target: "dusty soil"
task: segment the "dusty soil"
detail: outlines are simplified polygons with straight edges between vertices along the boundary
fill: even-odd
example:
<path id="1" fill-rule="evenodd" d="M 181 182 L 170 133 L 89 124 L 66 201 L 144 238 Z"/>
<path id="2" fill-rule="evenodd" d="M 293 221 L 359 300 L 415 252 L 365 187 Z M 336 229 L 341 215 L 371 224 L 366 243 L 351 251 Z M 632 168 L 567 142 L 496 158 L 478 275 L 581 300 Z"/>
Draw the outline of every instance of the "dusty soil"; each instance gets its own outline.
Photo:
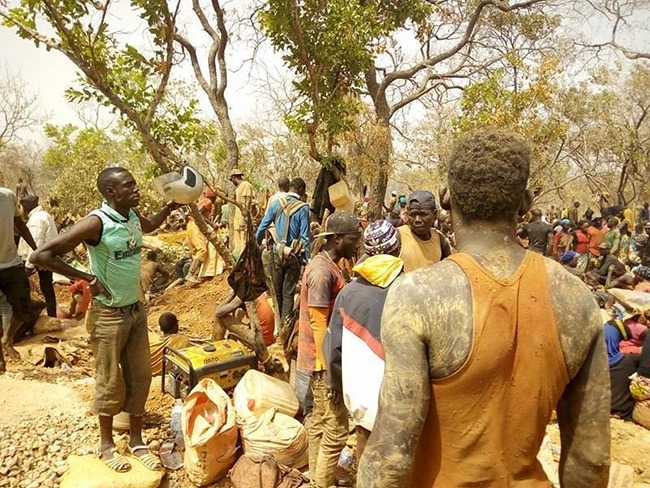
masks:
<path id="1" fill-rule="evenodd" d="M 42 336 L 31 337 L 16 346 L 22 356 L 21 362 L 9 362 L 7 374 L 0 379 L 0 437 L 11 439 L 11 448 L 0 446 L 0 487 L 43 487 L 58 486 L 58 481 L 66 468 L 65 460 L 69 454 L 89 454 L 95 451 L 98 438 L 96 421 L 89 411 L 94 389 L 94 365 L 83 324 L 72 321 L 76 326 L 48 334 L 62 340 L 57 346 L 72 363 L 72 368 L 46 368 L 34 365 L 43 354 Z M 183 284 L 152 300 L 149 306 L 149 324 L 152 331 L 158 331 L 157 319 L 163 312 L 170 311 L 178 316 L 182 332 L 194 337 L 209 338 L 214 309 L 230 292 L 225 274 L 195 287 Z M 650 431 L 633 423 L 612 418 L 612 460 L 634 468 L 634 488 L 650 487 Z M 147 413 L 145 417 L 145 437 L 150 440 L 164 440 L 168 435 L 169 418 L 173 402 L 173 398 L 160 394 L 160 378 L 154 378 L 147 404 Z M 167 473 L 162 486 L 181 487 L 192 486 L 182 470 Z M 184 236 L 180 233 L 156 235 L 166 246 L 172 247 L 181 245 Z M 549 438 L 555 448 L 559 448 L 559 432 L 556 425 L 551 424 L 548 430 Z M 60 306 L 69 299 L 65 287 L 56 286 Z M 211 487 L 227 488 L 231 485 L 225 479 Z M 126 445 L 126 437 L 121 434 L 118 438 L 118 447 Z"/>
<path id="2" fill-rule="evenodd" d="M 72 384 L 49 384 L 44 382 L 28 381 L 23 379 L 7 378 L 0 377 L 0 410 L 2 414 L 0 418 L 0 426 L 6 426 L 19 421 L 25 417 L 33 417 L 47 414 L 54 415 L 62 414 L 86 407 Z M 42 401 L 45 397 L 48 401 Z"/>
<path id="3" fill-rule="evenodd" d="M 197 286 L 191 286 L 187 284 L 183 284 L 171 289 L 160 296 L 153 298 L 149 306 L 148 320 L 151 329 L 158 330 L 158 317 L 165 312 L 173 312 L 179 320 L 181 331 L 192 337 L 209 338 L 211 334 L 213 318 L 217 305 L 229 295 L 230 289 L 227 283 L 227 277 L 225 273 Z"/>

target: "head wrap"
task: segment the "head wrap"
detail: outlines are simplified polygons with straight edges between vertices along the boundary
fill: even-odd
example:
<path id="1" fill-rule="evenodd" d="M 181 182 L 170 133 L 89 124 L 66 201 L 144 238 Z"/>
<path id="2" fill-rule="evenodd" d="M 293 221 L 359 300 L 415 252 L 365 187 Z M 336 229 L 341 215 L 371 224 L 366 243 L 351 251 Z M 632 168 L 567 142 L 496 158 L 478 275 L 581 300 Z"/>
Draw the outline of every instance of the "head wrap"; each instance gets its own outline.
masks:
<path id="1" fill-rule="evenodd" d="M 366 254 L 370 256 L 381 254 L 399 255 L 401 247 L 401 242 L 399 234 L 393 225 L 389 222 L 385 220 L 381 220 L 369 224 L 364 233 L 364 246 Z"/>
<path id="2" fill-rule="evenodd" d="M 632 269 L 632 271 L 634 275 L 647 280 L 650 280 L 650 267 L 644 266 L 637 266 Z"/>
<path id="3" fill-rule="evenodd" d="M 562 254 L 560 258 L 560 263 L 565 264 L 578 257 L 578 253 L 574 251 L 566 251 L 566 252 Z"/>

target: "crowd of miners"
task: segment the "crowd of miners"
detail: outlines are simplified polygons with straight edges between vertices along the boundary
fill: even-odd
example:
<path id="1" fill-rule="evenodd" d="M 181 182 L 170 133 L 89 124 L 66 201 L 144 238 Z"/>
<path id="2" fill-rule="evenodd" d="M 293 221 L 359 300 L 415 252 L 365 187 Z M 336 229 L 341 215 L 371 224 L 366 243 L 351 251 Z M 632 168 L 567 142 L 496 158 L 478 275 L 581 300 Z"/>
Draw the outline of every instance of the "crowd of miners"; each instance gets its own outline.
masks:
<path id="1" fill-rule="evenodd" d="M 559 475 L 567 486 L 606 486 L 609 463 L 609 413 L 630 419 L 636 402 L 650 398 L 650 346 L 644 351 L 646 312 L 621 309 L 605 321 L 594 297 L 610 310 L 609 288 L 650 291 L 650 219 L 647 202 L 636 212 L 630 207 L 614 206 L 581 212 L 579 201 L 562 210 L 532 208 L 536 193 L 527 188 L 531 155 L 525 140 L 501 131 L 476 132 L 458 141 L 448 161 L 448 182 L 438 199 L 427 188 L 391 194 L 382 219 L 371 219 L 367 197 L 357 205 L 332 201 L 327 189 L 341 179 L 341 172 L 323 169 L 307 198 L 307 184 L 301 176 L 277 178 L 277 191 L 262 205 L 256 204 L 254 188 L 242 170 L 233 169 L 229 176 L 235 190 L 229 205 L 208 188 L 195 204 L 210 231 L 219 231 L 236 260 L 254 245 L 260 252 L 260 267 L 269 295 L 254 298 L 260 327 L 251 334 L 262 367 L 271 374 L 277 366 L 264 349 L 276 340 L 294 351 L 295 389 L 309 433 L 309 474 L 313 487 L 335 487 L 335 469 L 351 429 L 357 431 L 358 487 L 509 485 L 523 480 L 545 486 L 546 476 L 535 458 L 554 410 L 564 441 Z M 187 233 L 188 257 L 178 263 L 176 278 L 192 287 L 223 272 L 226 262 L 185 207 L 171 201 L 149 217 L 138 212 L 139 189 L 132 175 L 122 167 L 108 167 L 97 176 L 97 187 L 104 200 L 100 206 L 59 234 L 55 217 L 24 187 L 0 188 L 0 298 L 12 308 L 3 335 L 3 350 L 9 358 L 17 357 L 12 344 L 16 331 L 30 320 L 28 273 L 37 272 L 48 314 L 56 314 L 52 272 L 81 284 L 72 314 L 83 311 L 96 365 L 96 392 L 93 409 L 100 419 L 100 457 L 113 471 L 129 471 L 131 461 L 116 449 L 112 433 L 113 417 L 122 411 L 130 414 L 129 453 L 153 471 L 162 467 L 142 437 L 142 419 L 152 374 L 145 305 L 150 297 L 167 289 L 171 274 L 157 262 L 155 250 L 143 250 L 143 235 L 163 227 Z M 240 330 L 236 320 L 229 321 L 248 299 L 234 292 L 225 302 L 215 305 L 213 341 Z M 84 268 L 68 256 L 82 244 L 90 261 Z M 168 335 L 178 333 L 178 323 L 170 318 L 163 331 Z M 643 394 L 631 395 L 630 382 Z"/>

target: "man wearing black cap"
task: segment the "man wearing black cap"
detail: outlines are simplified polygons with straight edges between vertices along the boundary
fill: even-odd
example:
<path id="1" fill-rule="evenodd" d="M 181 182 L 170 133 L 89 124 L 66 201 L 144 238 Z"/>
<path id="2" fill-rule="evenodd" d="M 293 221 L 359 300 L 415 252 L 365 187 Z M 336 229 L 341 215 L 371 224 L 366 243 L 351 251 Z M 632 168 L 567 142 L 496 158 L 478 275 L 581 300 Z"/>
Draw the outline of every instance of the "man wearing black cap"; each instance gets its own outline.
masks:
<path id="1" fill-rule="evenodd" d="M 409 272 L 437 262 L 451 254 L 451 249 L 447 239 L 433 228 L 434 223 L 438 212 L 434 196 L 430 191 L 416 190 L 410 194 L 407 200 L 407 225 L 398 227 L 402 245 L 402 250 L 400 256 L 404 262 L 404 271 Z"/>
<path id="2" fill-rule="evenodd" d="M 20 200 L 23 208 L 28 217 L 27 225 L 33 237 L 37 247 L 39 247 L 55 238 L 58 234 L 56 224 L 53 217 L 39 205 L 39 197 L 35 195 L 29 195 Z M 53 274 L 50 270 L 38 269 L 39 285 L 46 302 L 48 316 L 52 317 L 56 317 L 56 297 L 52 280 Z M 25 266 L 28 272 L 33 272 L 34 266 L 29 260 L 32 250 L 22 238 L 19 245 L 19 253 L 25 262 Z"/>
<path id="3" fill-rule="evenodd" d="M 346 443 L 348 432 L 348 422 L 347 411 L 340 394 L 328 387 L 325 380 L 326 366 L 322 346 L 337 295 L 346 283 L 337 263 L 342 258 L 350 259 L 356 255 L 361 236 L 361 227 L 359 219 L 351 212 L 342 211 L 333 213 L 327 220 L 324 232 L 314 237 L 324 236 L 326 240 L 321 252 L 315 256 L 305 268 L 301 289 L 297 367 L 299 377 L 310 376 L 310 388 L 313 395 L 313 408 L 312 419 L 309 431 L 309 469 L 312 482 L 317 488 L 328 488 L 334 485 L 334 473 L 340 453 Z"/>

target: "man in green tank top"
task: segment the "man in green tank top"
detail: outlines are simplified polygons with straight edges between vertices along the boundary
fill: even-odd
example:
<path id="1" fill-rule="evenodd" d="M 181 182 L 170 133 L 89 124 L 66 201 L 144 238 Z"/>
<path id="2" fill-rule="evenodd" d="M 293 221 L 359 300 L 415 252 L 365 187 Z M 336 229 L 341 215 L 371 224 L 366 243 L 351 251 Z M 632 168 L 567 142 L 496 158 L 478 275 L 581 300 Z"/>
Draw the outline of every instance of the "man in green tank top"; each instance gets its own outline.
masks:
<path id="1" fill-rule="evenodd" d="M 130 414 L 130 433 L 129 452 L 149 469 L 161 469 L 160 462 L 148 449 L 142 438 L 143 414 L 151 380 L 146 314 L 139 299 L 142 232 L 149 233 L 159 227 L 177 205 L 168 203 L 156 214 L 148 218 L 141 215 L 136 211 L 140 198 L 138 187 L 133 177 L 125 168 L 111 167 L 102 171 L 97 178 L 97 187 L 105 199 L 102 206 L 32 254 L 30 259 L 35 265 L 75 279 L 89 282 L 93 300 L 86 316 L 86 324 L 96 364 L 96 389 L 93 409 L 99 416 L 101 442 L 100 457 L 112 470 L 126 473 L 131 467 L 129 460 L 117 451 L 112 434 L 113 416 L 123 411 Z M 81 243 L 85 244 L 89 254 L 91 274 L 74 268 L 60 258 Z"/>

